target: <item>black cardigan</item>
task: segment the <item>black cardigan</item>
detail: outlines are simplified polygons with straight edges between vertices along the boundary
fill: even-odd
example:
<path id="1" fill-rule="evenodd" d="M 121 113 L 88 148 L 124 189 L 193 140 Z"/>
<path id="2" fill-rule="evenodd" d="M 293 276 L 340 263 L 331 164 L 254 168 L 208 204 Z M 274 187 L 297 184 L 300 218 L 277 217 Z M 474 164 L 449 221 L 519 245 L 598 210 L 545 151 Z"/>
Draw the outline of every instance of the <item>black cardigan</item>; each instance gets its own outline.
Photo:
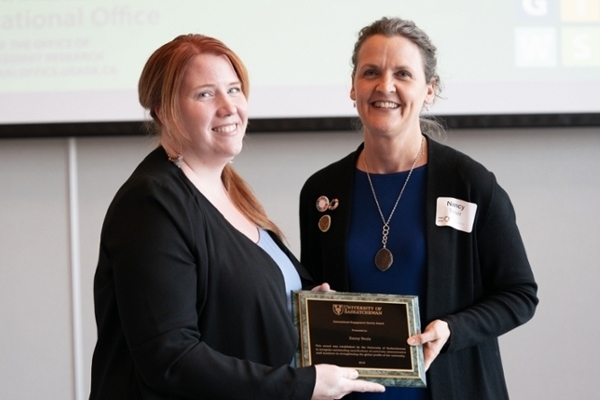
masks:
<path id="1" fill-rule="evenodd" d="M 426 226 L 427 260 L 426 282 L 426 308 L 423 312 L 423 319 L 428 323 L 436 319 L 443 319 L 449 323 L 451 338 L 443 353 L 434 361 L 427 373 L 427 380 L 432 399 L 479 400 L 508 398 L 498 345 L 497 337 L 526 322 L 533 316 L 538 300 L 536 296 L 537 288 L 516 223 L 514 210 L 507 194 L 497 183 L 493 174 L 471 158 L 449 147 L 428 139 Z M 348 291 L 348 276 L 346 268 L 346 249 L 353 190 L 353 180 L 357 157 L 362 149 L 362 145 L 355 152 L 317 172 L 307 180 L 300 195 L 301 261 L 317 282 L 330 282 L 333 290 Z M 477 211 L 472 232 L 468 233 L 449 227 L 435 226 L 437 197 L 451 197 L 477 204 Z M 317 198 L 323 195 L 340 201 L 337 209 L 323 213 L 318 211 L 315 205 Z M 331 227 L 325 234 L 318 229 L 318 220 L 325 213 L 331 216 Z"/>
<path id="2" fill-rule="evenodd" d="M 296 348 L 298 337 L 287 309 L 284 279 L 280 269 L 266 252 L 234 228 L 193 185 L 180 170 L 168 161 L 164 149 L 158 148 L 146 157 L 116 195 L 106 215 L 101 236 L 100 253 L 94 285 L 94 293 L 98 338 L 92 364 L 92 385 L 90 399 L 273 399 L 310 399 L 316 378 L 314 368 L 291 368 L 289 364 Z M 306 271 L 278 239 L 273 238 L 291 259 L 306 284 L 310 284 Z"/>

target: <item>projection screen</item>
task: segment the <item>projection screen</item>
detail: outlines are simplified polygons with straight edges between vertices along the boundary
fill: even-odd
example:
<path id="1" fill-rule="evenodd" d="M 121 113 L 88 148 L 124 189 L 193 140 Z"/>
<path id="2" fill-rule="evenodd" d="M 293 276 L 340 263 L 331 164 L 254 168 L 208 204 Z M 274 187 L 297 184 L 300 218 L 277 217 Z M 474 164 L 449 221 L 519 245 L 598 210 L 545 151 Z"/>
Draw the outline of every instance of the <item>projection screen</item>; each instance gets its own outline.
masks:
<path id="1" fill-rule="evenodd" d="M 0 127 L 21 124 L 83 123 L 141 121 L 146 117 L 137 100 L 136 85 L 142 68 L 149 55 L 162 44 L 183 33 L 200 33 L 220 38 L 246 62 L 251 78 L 250 119 L 278 119 L 352 117 L 356 115 L 349 98 L 352 48 L 360 28 L 383 16 L 397 16 L 414 21 L 427 32 L 438 49 L 439 71 L 443 84 L 442 96 L 429 112 L 438 116 L 599 114 L 600 107 L 600 0 L 296 0 L 160 0 L 0 0 Z"/>

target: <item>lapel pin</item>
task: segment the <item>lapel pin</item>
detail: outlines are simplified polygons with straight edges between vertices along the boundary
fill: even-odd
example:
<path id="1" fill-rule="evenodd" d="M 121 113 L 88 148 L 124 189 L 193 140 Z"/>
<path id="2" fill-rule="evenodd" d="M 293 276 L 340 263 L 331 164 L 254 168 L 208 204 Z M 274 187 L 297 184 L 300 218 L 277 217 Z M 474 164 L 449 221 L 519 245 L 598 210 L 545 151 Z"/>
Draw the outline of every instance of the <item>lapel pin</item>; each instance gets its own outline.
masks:
<path id="1" fill-rule="evenodd" d="M 337 208 L 339 204 L 339 200 L 337 199 L 332 199 L 330 203 L 328 208 L 332 211 L 336 209 Z"/>
<path id="2" fill-rule="evenodd" d="M 329 199 L 325 196 L 319 196 L 316 202 L 316 207 L 319 212 L 323 212 L 327 210 L 329 208 L 330 204 Z"/>
<path id="3" fill-rule="evenodd" d="M 328 215 L 323 215 L 319 220 L 318 225 L 319 229 L 323 232 L 325 233 L 326 232 L 330 229 L 331 223 L 331 217 Z"/>
<path id="4" fill-rule="evenodd" d="M 319 196 L 316 202 L 316 207 L 319 212 L 324 212 L 328 210 L 334 211 L 337 208 L 339 204 L 339 200 L 337 199 L 332 199 L 331 201 L 325 196 Z"/>

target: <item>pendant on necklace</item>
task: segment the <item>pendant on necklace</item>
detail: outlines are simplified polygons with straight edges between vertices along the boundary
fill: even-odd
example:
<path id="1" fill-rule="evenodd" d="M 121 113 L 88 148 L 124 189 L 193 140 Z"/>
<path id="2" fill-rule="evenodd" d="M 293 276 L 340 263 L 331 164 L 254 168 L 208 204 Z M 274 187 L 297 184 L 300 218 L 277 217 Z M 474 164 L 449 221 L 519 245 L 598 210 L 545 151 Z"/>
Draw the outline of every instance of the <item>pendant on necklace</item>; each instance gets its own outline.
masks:
<path id="1" fill-rule="evenodd" d="M 390 268 L 393 262 L 393 256 L 391 252 L 391 251 L 384 247 L 383 246 L 377 253 L 375 257 L 375 264 L 379 270 L 384 271 L 385 271 Z"/>

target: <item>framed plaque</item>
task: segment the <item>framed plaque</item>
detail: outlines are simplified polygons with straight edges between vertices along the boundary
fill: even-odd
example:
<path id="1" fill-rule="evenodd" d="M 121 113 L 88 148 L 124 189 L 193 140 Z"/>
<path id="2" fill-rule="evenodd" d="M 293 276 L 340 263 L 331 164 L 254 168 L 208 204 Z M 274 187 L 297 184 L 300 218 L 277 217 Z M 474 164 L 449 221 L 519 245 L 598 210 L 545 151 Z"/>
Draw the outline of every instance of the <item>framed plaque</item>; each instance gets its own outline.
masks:
<path id="1" fill-rule="evenodd" d="M 420 332 L 420 322 L 417 296 L 409 296 L 338 292 L 293 291 L 292 302 L 295 323 L 300 335 L 300 344 L 296 356 L 296 364 L 301 367 L 325 363 L 358 369 L 360 379 L 377 382 L 387 386 L 426 387 L 426 381 L 422 346 L 411 346 L 407 344 L 407 338 Z"/>

